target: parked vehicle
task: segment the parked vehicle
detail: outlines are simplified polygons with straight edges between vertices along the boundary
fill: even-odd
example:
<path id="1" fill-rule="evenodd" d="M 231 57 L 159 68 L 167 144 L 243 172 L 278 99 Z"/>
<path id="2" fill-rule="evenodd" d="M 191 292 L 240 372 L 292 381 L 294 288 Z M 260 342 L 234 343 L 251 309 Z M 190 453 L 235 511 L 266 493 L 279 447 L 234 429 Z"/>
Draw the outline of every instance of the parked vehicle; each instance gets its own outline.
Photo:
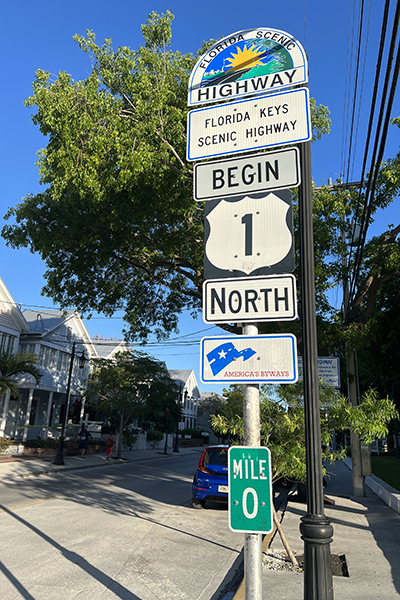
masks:
<path id="1" fill-rule="evenodd" d="M 228 502 L 228 446 L 218 445 L 220 446 L 212 446 L 205 448 L 201 456 L 197 470 L 193 480 L 192 507 L 200 509 L 205 506 L 206 501 L 223 502 Z"/>

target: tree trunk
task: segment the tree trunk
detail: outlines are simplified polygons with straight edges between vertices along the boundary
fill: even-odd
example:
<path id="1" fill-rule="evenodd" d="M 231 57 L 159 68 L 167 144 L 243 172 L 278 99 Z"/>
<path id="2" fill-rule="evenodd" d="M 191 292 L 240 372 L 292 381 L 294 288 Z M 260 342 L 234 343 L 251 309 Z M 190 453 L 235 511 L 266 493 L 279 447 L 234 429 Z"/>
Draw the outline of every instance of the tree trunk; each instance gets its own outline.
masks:
<path id="1" fill-rule="evenodd" d="M 119 459 L 121 458 L 122 444 L 123 437 L 124 421 L 124 410 L 122 410 L 120 414 L 120 422 L 118 439 L 117 450 L 117 458 Z"/>

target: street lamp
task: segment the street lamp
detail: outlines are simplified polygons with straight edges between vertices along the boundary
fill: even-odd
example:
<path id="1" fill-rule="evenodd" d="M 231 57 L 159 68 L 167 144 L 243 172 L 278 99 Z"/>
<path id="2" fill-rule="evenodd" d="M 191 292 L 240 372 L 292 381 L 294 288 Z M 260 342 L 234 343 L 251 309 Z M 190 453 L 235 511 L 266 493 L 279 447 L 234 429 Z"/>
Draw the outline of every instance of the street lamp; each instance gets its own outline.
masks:
<path id="1" fill-rule="evenodd" d="M 177 395 L 178 399 L 178 405 L 181 406 L 184 401 L 185 397 L 186 399 L 188 395 L 187 389 L 183 395 L 183 388 L 184 386 L 183 382 L 180 382 L 180 391 Z M 173 452 L 179 452 L 179 421 L 177 421 L 177 426 L 175 439 L 175 443 L 174 447 Z"/>
<path id="2" fill-rule="evenodd" d="M 63 456 L 63 447 L 65 434 L 65 430 L 68 420 L 69 407 L 70 399 L 70 391 L 73 366 L 75 355 L 76 342 L 74 341 L 72 346 L 72 350 L 70 360 L 68 379 L 67 385 L 66 396 L 66 408 L 64 417 L 62 425 L 61 433 L 59 439 L 59 443 L 56 455 L 54 459 L 53 464 L 58 465 L 63 465 L 65 464 Z M 82 354 L 78 356 L 79 362 L 78 366 L 81 370 L 83 368 L 87 360 L 84 354 L 84 350 L 82 350 Z"/>

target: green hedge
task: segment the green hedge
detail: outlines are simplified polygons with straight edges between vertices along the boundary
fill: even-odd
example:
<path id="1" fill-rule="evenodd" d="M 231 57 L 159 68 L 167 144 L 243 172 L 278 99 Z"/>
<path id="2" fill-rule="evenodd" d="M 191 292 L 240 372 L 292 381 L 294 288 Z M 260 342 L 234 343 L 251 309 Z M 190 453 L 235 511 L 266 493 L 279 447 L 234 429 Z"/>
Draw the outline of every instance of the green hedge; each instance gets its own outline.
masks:
<path id="1" fill-rule="evenodd" d="M 30 440 L 26 440 L 24 443 L 25 447 L 30 448 L 54 448 L 54 449 L 58 448 L 59 443 L 59 439 L 50 439 L 42 440 L 36 439 L 32 439 Z"/>
<path id="2" fill-rule="evenodd" d="M 186 435 L 190 435 L 193 437 L 191 438 L 199 439 L 203 439 L 205 443 L 208 443 L 209 439 L 209 435 L 208 434 L 206 435 L 201 433 L 201 430 L 197 429 L 187 428 L 180 431 L 182 436 Z"/>
<path id="3" fill-rule="evenodd" d="M 163 438 L 163 433 L 159 431 L 150 431 L 148 432 L 147 433 L 147 441 L 161 441 Z"/>

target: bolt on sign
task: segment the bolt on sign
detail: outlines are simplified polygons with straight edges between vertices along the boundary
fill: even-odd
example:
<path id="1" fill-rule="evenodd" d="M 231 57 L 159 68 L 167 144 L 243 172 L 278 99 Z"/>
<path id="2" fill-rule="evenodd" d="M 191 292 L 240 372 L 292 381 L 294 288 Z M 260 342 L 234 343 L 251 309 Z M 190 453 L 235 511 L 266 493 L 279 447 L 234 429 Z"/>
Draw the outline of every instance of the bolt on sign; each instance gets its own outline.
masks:
<path id="1" fill-rule="evenodd" d="M 234 446 L 228 449 L 228 489 L 229 526 L 232 531 L 248 533 L 270 533 L 273 528 L 272 493 L 271 461 L 270 450 L 265 447 L 252 447 Z"/>
<path id="2" fill-rule="evenodd" d="M 222 102 L 234 98 L 249 95 L 255 95 L 306 83 L 308 79 L 306 55 L 300 43 L 292 36 L 279 30 L 266 28 L 244 30 L 230 35 L 215 43 L 208 51 L 201 56 L 194 67 L 189 81 L 188 100 L 188 106 L 201 104 Z"/>
<path id="3" fill-rule="evenodd" d="M 205 243 L 204 266 L 204 279 L 210 279 L 265 275 L 280 273 L 291 273 L 294 269 L 293 222 L 292 215 L 292 196 L 288 189 L 274 192 L 257 194 L 231 199 L 210 200 L 206 202 L 204 215 L 205 219 L 204 234 Z"/>

